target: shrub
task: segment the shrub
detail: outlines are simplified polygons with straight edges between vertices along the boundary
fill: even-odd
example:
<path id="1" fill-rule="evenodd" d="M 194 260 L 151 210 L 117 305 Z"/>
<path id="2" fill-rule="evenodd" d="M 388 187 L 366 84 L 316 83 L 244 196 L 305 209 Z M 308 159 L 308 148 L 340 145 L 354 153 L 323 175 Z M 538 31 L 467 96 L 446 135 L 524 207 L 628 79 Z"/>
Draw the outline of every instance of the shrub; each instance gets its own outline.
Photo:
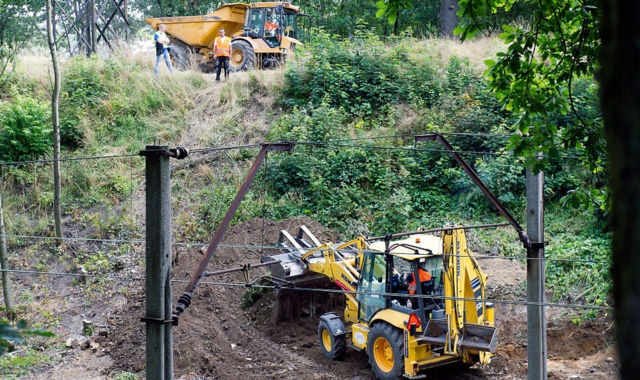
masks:
<path id="1" fill-rule="evenodd" d="M 376 37 L 366 33 L 359 33 L 356 37 L 356 41 L 343 40 L 320 32 L 309 46 L 309 57 L 289 69 L 285 74 L 285 80 L 282 103 L 289 106 L 304 106 L 308 104 L 317 105 L 326 101 L 333 107 L 344 108 L 347 112 L 358 115 L 373 116 L 388 104 L 396 102 L 400 91 L 399 83 L 401 83 L 398 66 L 393 58 L 386 56 L 382 50 L 374 48 L 381 43 Z M 359 45 L 371 45 L 369 49 L 359 48 Z"/>
<path id="2" fill-rule="evenodd" d="M 20 161 L 36 159 L 50 151 L 52 130 L 48 124 L 50 108 L 47 103 L 27 96 L 18 95 L 9 103 L 0 103 L 0 158 L 5 161 Z"/>
<path id="3" fill-rule="evenodd" d="M 101 74 L 97 57 L 85 58 L 87 57 L 77 57 L 72 60 L 64 77 L 62 92 L 66 94 L 67 101 L 73 105 L 83 105 L 96 106 L 99 100 L 105 97 L 108 93 L 107 88 L 106 81 Z"/>
<path id="4" fill-rule="evenodd" d="M 443 90 L 442 84 L 436 68 L 430 60 L 419 62 L 412 62 L 405 75 L 404 81 L 407 86 L 407 99 L 413 104 L 419 107 L 432 106 L 438 102 Z"/>

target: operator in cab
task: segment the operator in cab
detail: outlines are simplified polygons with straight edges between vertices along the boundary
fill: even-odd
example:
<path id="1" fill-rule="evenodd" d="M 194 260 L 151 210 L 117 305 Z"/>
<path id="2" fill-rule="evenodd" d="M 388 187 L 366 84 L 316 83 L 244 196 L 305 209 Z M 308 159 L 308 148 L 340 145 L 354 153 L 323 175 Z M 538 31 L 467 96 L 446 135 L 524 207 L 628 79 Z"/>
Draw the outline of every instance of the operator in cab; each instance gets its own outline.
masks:
<path id="1" fill-rule="evenodd" d="M 231 53 L 231 40 L 229 37 L 225 36 L 225 32 L 223 28 L 219 28 L 219 36 L 215 38 L 214 45 L 214 53 L 216 60 L 216 82 L 220 82 L 220 77 L 221 71 L 224 67 L 225 75 L 225 80 L 228 80 L 229 60 Z"/>
<path id="2" fill-rule="evenodd" d="M 275 35 L 275 31 L 277 28 L 278 27 L 276 19 L 274 15 L 270 20 L 268 19 L 265 23 L 265 31 L 269 32 L 266 34 L 271 35 Z"/>
<path id="3" fill-rule="evenodd" d="M 407 278 L 408 288 L 409 294 L 415 294 L 417 288 L 413 273 L 409 273 L 408 280 Z M 419 281 L 422 285 L 424 287 L 426 282 L 430 281 L 431 277 L 430 273 L 425 270 L 421 268 L 419 268 L 419 277 L 420 277 Z"/>

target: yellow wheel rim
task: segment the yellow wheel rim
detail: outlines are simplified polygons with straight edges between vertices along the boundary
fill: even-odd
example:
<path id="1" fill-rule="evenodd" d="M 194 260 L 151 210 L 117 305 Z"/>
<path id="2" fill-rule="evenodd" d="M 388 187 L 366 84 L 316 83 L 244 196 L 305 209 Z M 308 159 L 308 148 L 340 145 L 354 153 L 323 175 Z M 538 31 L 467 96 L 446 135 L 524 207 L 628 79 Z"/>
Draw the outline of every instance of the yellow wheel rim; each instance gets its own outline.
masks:
<path id="1" fill-rule="evenodd" d="M 331 352 L 331 337 L 329 333 L 325 328 L 322 332 L 322 343 L 324 347 L 324 348 L 327 352 Z"/>
<path id="2" fill-rule="evenodd" d="M 238 66 L 244 61 L 244 55 L 242 50 L 240 49 L 236 49 L 232 51 L 232 55 L 231 60 L 233 65 Z"/>
<path id="3" fill-rule="evenodd" d="M 393 350 L 388 340 L 383 337 L 379 337 L 374 341 L 373 350 L 374 358 L 378 367 L 384 372 L 389 372 L 393 369 L 394 361 L 394 357 Z"/>

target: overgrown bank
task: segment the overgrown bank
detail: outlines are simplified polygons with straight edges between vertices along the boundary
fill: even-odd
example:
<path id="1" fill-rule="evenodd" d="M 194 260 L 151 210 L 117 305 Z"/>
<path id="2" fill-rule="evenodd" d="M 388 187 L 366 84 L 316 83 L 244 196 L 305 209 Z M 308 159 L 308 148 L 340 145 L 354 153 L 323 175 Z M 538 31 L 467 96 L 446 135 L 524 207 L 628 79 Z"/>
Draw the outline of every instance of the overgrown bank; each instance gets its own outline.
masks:
<path id="1" fill-rule="evenodd" d="M 320 35 L 282 71 L 238 73 L 232 81 L 216 86 L 200 73 L 190 72 L 155 78 L 148 63 L 135 57 L 77 59 L 66 63 L 62 115 L 66 157 L 135 153 L 147 143 L 183 144 L 190 147 L 279 140 L 306 142 L 289 154 L 271 154 L 233 223 L 261 216 L 277 221 L 303 214 L 339 232 L 345 238 L 360 234 L 381 234 L 419 228 L 439 227 L 446 223 L 474 224 L 501 221 L 497 214 L 446 152 L 436 145 L 421 144 L 415 149 L 410 135 L 435 131 L 445 134 L 515 215 L 523 215 L 524 190 L 522 164 L 507 146 L 515 117 L 497 101 L 487 86 L 477 65 L 490 42 L 451 46 L 438 41 L 401 39 L 384 44 L 365 32 L 343 42 Z M 546 174 L 548 256 L 570 260 L 547 263 L 548 287 L 556 297 L 592 304 L 605 304 L 608 292 L 609 235 L 604 226 L 605 213 L 594 203 L 593 210 L 581 211 L 566 206 L 573 198 L 565 196 L 586 182 L 600 180 L 565 156 L 553 158 Z M 142 239 L 143 162 L 137 157 L 122 157 L 117 159 L 63 162 L 65 226 L 70 237 Z M 174 240 L 179 241 L 206 241 L 221 219 L 256 152 L 248 149 L 194 156 L 184 164 L 176 165 L 172 171 Z M 140 265 L 142 254 L 139 244 L 111 245 L 72 243 L 58 249 L 49 241 L 36 243 L 27 238 L 9 238 L 13 264 L 25 269 L 122 274 Z M 9 234 L 51 236 L 52 229 L 48 213 L 53 199 L 49 166 L 30 164 L 3 168 L 2 176 Z M 41 150 L 28 156 L 4 159 L 48 158 L 48 127 L 46 81 L 24 75 L 11 83 L 4 96 L 2 107 L 10 110 L 2 128 L 22 122 L 37 128 Z M 472 248 L 480 253 L 515 256 L 524 255 L 511 230 L 505 228 L 475 234 Z M 586 112 L 598 115 L 595 84 L 586 77 L 574 89 Z M 54 315 L 35 315 L 34 321 L 55 330 L 61 325 Z M 106 291 L 107 285 L 71 285 L 85 291 Z M 571 115 L 556 115 L 557 123 L 575 123 Z M 588 265 L 573 263 L 573 259 L 598 260 Z"/>

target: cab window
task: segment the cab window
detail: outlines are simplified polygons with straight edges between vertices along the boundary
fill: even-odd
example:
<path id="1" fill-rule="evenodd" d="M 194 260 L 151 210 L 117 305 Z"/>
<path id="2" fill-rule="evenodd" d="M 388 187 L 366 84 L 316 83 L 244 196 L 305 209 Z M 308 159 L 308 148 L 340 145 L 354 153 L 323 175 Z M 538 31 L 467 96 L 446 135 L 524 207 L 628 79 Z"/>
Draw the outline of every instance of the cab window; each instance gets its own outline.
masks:
<path id="1" fill-rule="evenodd" d="M 248 26 L 251 30 L 251 31 L 259 36 L 263 36 L 264 31 L 265 15 L 264 9 L 251 9 L 248 22 Z"/>
<path id="2" fill-rule="evenodd" d="M 357 299 L 359 302 L 359 319 L 363 321 L 369 321 L 372 316 L 378 311 L 386 307 L 385 296 L 378 294 L 370 294 L 373 293 L 382 293 L 386 292 L 386 263 L 384 255 L 370 253 L 366 255 L 361 274 L 360 282 L 358 290 L 364 294 L 358 294 Z"/>
<path id="3" fill-rule="evenodd" d="M 284 34 L 285 36 L 297 39 L 297 13 L 292 10 L 288 9 L 284 9 Z"/>

